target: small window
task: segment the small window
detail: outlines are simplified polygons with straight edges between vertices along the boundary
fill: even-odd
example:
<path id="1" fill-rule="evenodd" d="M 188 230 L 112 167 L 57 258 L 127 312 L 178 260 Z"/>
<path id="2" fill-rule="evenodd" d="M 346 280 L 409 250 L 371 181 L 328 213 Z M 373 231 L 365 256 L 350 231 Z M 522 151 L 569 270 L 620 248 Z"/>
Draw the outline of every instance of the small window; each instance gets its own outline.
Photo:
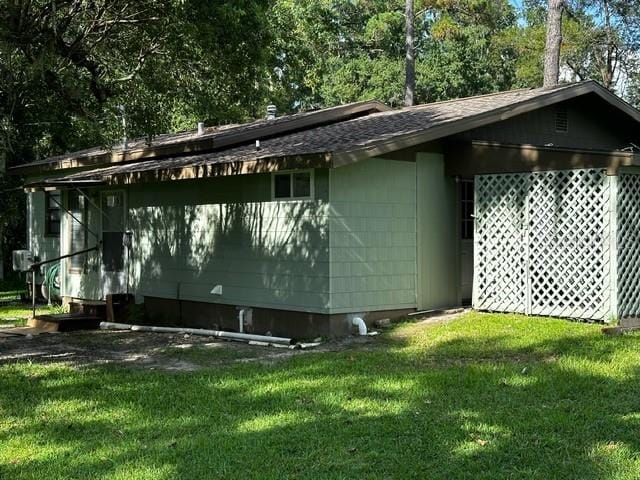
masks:
<path id="1" fill-rule="evenodd" d="M 295 172 L 279 173 L 273 174 L 273 199 L 310 199 L 313 195 L 312 190 L 313 178 L 312 171 L 303 171 L 301 172 Z"/>
<path id="2" fill-rule="evenodd" d="M 50 236 L 60 236 L 60 192 L 45 192 L 45 235 Z"/>
<path id="3" fill-rule="evenodd" d="M 460 190 L 461 222 L 460 226 L 461 230 L 460 234 L 462 240 L 472 240 L 474 231 L 474 184 L 473 180 L 463 180 L 460 184 Z"/>
<path id="4" fill-rule="evenodd" d="M 69 192 L 69 212 L 70 232 L 68 248 L 68 253 L 74 253 L 82 250 L 87 249 L 88 231 L 87 223 L 88 221 L 88 206 L 84 196 L 75 191 Z M 87 258 L 87 253 L 71 256 L 68 260 L 69 270 L 73 272 L 79 272 L 84 269 Z"/>

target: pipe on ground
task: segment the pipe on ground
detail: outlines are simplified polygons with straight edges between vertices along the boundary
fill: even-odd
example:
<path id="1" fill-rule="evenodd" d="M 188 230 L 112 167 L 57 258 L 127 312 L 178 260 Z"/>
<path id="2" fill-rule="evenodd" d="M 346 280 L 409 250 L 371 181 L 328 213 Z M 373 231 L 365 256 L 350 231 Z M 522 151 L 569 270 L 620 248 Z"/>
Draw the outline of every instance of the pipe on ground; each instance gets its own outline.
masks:
<path id="1" fill-rule="evenodd" d="M 252 334 L 213 330 L 189 328 L 183 328 L 154 326 L 136 325 L 108 322 L 100 322 L 100 329 L 113 329 L 138 331 L 145 332 L 168 333 L 183 333 L 195 335 L 211 336 L 231 340 L 248 342 L 253 341 L 287 345 L 292 344 L 292 338 L 268 336 Z"/>

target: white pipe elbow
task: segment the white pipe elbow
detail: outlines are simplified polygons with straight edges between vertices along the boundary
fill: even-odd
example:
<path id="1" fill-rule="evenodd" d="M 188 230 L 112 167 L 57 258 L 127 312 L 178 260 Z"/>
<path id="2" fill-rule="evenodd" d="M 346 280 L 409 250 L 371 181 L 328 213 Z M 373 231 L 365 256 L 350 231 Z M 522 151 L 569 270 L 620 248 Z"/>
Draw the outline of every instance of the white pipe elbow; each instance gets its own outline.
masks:
<path id="1" fill-rule="evenodd" d="M 245 309 L 243 308 L 241 309 L 240 309 L 238 314 L 239 326 L 239 333 L 244 333 L 244 327 Z"/>
<path id="2" fill-rule="evenodd" d="M 362 318 L 360 317 L 354 317 L 352 320 L 352 325 L 357 326 L 358 328 L 358 332 L 360 336 L 366 336 L 367 334 L 367 328 L 366 324 Z"/>

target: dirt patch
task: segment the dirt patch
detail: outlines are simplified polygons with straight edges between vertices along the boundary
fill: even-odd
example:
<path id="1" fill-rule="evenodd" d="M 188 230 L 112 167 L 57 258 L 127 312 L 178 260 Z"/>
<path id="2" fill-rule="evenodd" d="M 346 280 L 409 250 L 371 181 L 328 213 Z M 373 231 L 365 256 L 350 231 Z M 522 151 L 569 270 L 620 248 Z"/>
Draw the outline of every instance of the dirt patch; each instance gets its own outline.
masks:
<path id="1" fill-rule="evenodd" d="M 471 310 L 467 308 L 461 308 L 457 309 L 454 309 L 429 313 L 422 315 L 414 315 L 407 318 L 408 321 L 412 323 L 411 327 L 404 329 L 400 332 L 394 332 L 393 335 L 396 340 L 402 340 L 410 337 L 416 334 L 416 332 L 432 325 L 438 324 L 449 323 L 459 318 Z"/>
<path id="2" fill-rule="evenodd" d="M 114 364 L 167 371 L 194 371 L 203 368 L 240 362 L 251 362 L 272 363 L 297 355 L 348 350 L 384 348 L 388 341 L 401 341 L 412 334 L 413 328 L 420 329 L 435 323 L 448 322 L 461 316 L 463 312 L 457 311 L 422 317 L 412 317 L 415 327 L 386 335 L 360 337 L 354 336 L 323 342 L 320 346 L 306 350 L 256 346 L 241 342 L 225 341 L 210 337 L 195 335 L 125 331 L 84 331 L 36 335 L 31 338 L 23 337 L 0 337 L 0 365 L 9 363 L 22 362 L 45 363 L 62 362 L 81 367 L 105 364 Z"/>
<path id="3" fill-rule="evenodd" d="M 32 338 L 22 337 L 10 337 L 0 338 L 0 365 L 9 363 L 22 362 L 45 363 L 62 362 L 81 367 L 105 364 L 115 364 L 169 371 L 194 371 L 202 368 L 238 362 L 275 362 L 292 356 L 317 352 L 335 351 L 372 344 L 376 337 L 350 337 L 336 341 L 326 342 L 315 348 L 306 350 L 256 346 L 240 342 L 225 341 L 209 337 L 194 335 L 123 331 L 104 331 L 100 330 L 36 335 Z"/>

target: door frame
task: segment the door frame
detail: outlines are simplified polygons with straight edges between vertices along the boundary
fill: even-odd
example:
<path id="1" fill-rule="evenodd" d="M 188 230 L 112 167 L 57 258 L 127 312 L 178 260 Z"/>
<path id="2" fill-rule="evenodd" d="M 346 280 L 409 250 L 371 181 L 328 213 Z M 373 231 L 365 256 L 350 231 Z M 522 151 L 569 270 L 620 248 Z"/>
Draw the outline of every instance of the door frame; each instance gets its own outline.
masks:
<path id="1" fill-rule="evenodd" d="M 123 267 L 121 271 L 107 271 L 104 267 L 104 244 L 100 256 L 100 288 L 103 298 L 106 298 L 107 294 L 120 293 L 125 293 L 128 289 L 128 285 L 129 279 L 127 273 L 127 263 L 129 260 L 129 250 L 125 245 L 123 248 Z M 106 189 L 100 191 L 99 205 L 100 207 L 100 230 L 101 242 L 104 237 L 105 230 L 104 227 L 104 222 L 106 214 L 103 208 L 103 200 L 106 195 L 117 193 L 122 195 L 122 234 L 124 235 L 127 230 L 128 217 L 127 200 L 127 190 L 120 188 L 115 189 Z M 116 284 L 122 291 L 106 291 L 110 286 Z"/>
<path id="2" fill-rule="evenodd" d="M 474 272 L 475 258 L 474 260 L 475 240 L 475 177 L 467 177 L 465 178 L 458 178 L 457 207 L 456 212 L 458 243 L 458 275 L 459 301 L 460 305 L 471 305 L 473 296 Z M 466 220 L 470 222 L 469 230 L 470 238 L 463 238 L 463 223 L 464 221 L 462 208 L 463 206 L 463 197 L 465 185 L 472 184 L 471 196 L 467 201 L 471 203 L 470 219 Z M 463 254 L 465 242 L 471 247 L 471 256 L 469 260 L 470 272 L 470 288 L 468 292 L 468 296 L 464 296 L 463 281 L 464 283 L 463 268 L 463 261 L 462 254 Z"/>

